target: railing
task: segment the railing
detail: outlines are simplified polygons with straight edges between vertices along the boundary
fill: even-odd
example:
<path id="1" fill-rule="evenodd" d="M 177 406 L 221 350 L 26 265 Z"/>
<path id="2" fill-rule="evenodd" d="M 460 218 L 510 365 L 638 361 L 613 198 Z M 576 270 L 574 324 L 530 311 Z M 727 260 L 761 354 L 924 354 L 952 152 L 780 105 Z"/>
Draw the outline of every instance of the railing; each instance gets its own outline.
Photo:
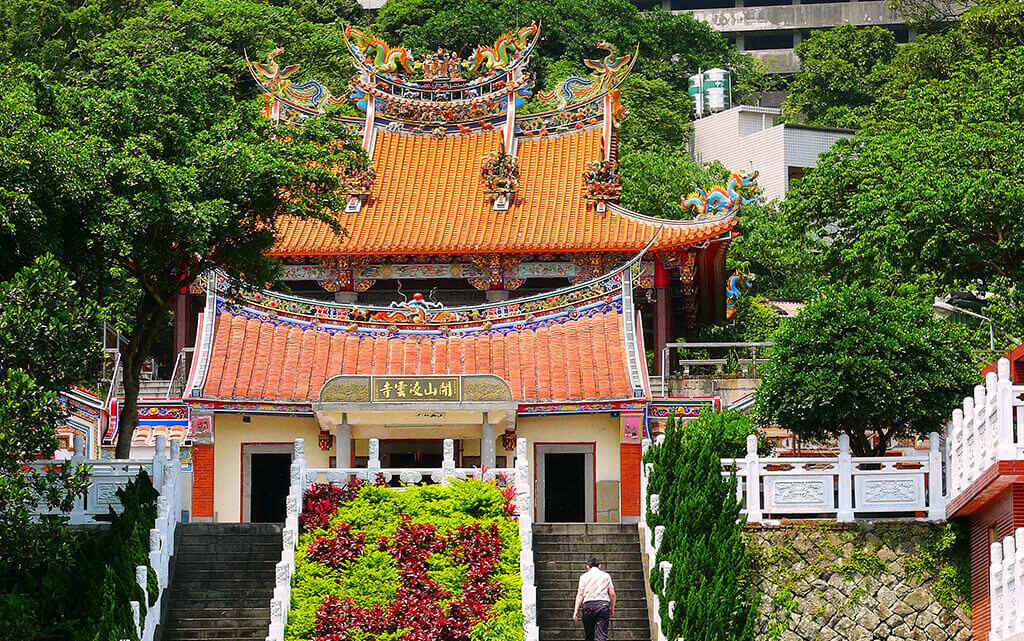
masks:
<path id="1" fill-rule="evenodd" d="M 939 434 L 929 434 L 929 451 L 926 457 L 852 457 L 847 434 L 840 435 L 838 457 L 760 457 L 757 453 L 757 436 L 748 436 L 746 457 L 739 459 L 722 459 L 724 477 L 734 470 L 738 479 L 737 494 L 743 504 L 748 523 L 756 523 L 768 518 L 834 518 L 839 522 L 850 522 L 859 517 L 873 516 L 908 517 L 923 514 L 929 520 L 944 520 L 947 498 L 943 492 L 942 457 Z"/>
<path id="2" fill-rule="evenodd" d="M 653 469 L 653 463 L 644 463 L 641 458 L 640 482 L 641 498 L 640 519 L 638 524 L 639 536 L 642 546 L 642 552 L 644 556 L 646 573 L 644 582 L 646 591 L 651 600 L 650 619 L 654 641 L 666 641 L 660 616 L 660 599 L 657 592 L 651 589 L 648 578 L 655 562 L 657 553 L 661 545 L 665 527 L 660 525 L 655 527 L 652 534 L 647 522 L 647 512 L 648 506 L 654 514 L 658 512 L 659 504 L 658 495 L 650 495 L 648 486 L 650 475 Z M 652 443 L 650 439 L 644 438 L 642 442 L 642 455 L 646 454 Z M 667 579 L 672 564 L 666 562 L 662 562 L 669 565 L 662 574 Z M 657 444 L 664 443 L 664 434 L 657 436 Z"/>
<path id="3" fill-rule="evenodd" d="M 951 481 L 950 496 L 954 498 L 962 493 L 990 467 L 998 461 L 1007 460 L 1024 460 L 1024 401 L 1021 397 L 1024 393 L 1024 386 L 1014 386 L 1010 377 L 1010 365 L 1006 358 L 998 360 L 997 371 L 986 374 L 985 384 L 976 386 L 973 395 L 964 399 L 962 407 L 954 410 L 949 429 L 950 475 Z"/>
<path id="4" fill-rule="evenodd" d="M 1005 641 L 1024 639 L 1024 528 L 1017 528 L 1012 536 L 1007 536 L 1000 542 L 991 543 L 989 582 L 991 601 L 991 617 L 988 641 Z"/>
<path id="5" fill-rule="evenodd" d="M 765 348 L 771 347 L 774 343 L 766 342 L 706 342 L 704 343 L 667 343 L 662 351 L 662 371 L 667 381 L 672 372 L 672 365 L 678 366 L 677 374 L 685 377 L 696 376 L 721 376 L 729 373 L 725 368 L 735 366 L 743 376 L 756 378 L 758 365 L 766 364 L 769 360 L 763 356 Z M 707 351 L 708 357 L 679 358 L 674 361 L 670 358 L 671 350 L 690 351 Z"/>
<path id="6" fill-rule="evenodd" d="M 164 399 L 180 398 L 187 382 L 189 360 L 189 355 L 194 354 L 194 348 L 184 348 L 179 352 L 170 376 L 166 393 Z"/>
<path id="7" fill-rule="evenodd" d="M 74 437 L 74 454 L 70 460 L 35 461 L 30 466 L 37 469 L 66 465 L 76 467 L 85 465 L 90 467 L 90 482 L 86 494 L 76 500 L 69 517 L 71 524 L 99 523 L 101 517 L 109 514 L 109 509 L 124 510 L 116 493 L 145 470 L 150 476 L 158 492 L 156 521 L 149 534 L 149 563 L 157 577 L 158 594 L 154 604 L 147 609 L 145 616 L 141 616 L 141 603 L 136 601 L 129 602 L 140 641 L 152 641 L 157 627 L 160 623 L 163 592 L 169 584 L 169 564 L 174 551 L 174 538 L 181 513 L 180 446 L 177 439 L 172 440 L 168 449 L 164 435 L 156 436 L 154 459 L 150 460 L 98 460 L 85 458 L 84 440 L 81 434 Z M 144 602 L 148 603 L 148 568 L 144 564 L 135 568 L 135 578 L 142 590 Z M 45 508 L 39 511 L 39 516 L 56 513 Z"/>
<path id="8" fill-rule="evenodd" d="M 299 535 L 299 522 L 305 489 L 318 482 L 343 484 L 355 479 L 373 483 L 379 479 L 388 482 L 399 480 L 406 485 L 415 485 L 429 480 L 438 483 L 446 483 L 453 479 L 481 478 L 485 480 L 512 480 L 516 489 L 516 500 L 521 546 L 520 555 L 525 641 L 536 641 L 538 637 L 535 577 L 535 569 L 532 548 L 532 505 L 527 443 L 523 438 L 518 439 L 516 467 L 489 469 L 455 467 L 453 439 L 445 439 L 443 443 L 443 459 L 441 468 L 381 468 L 378 439 L 369 439 L 369 458 L 365 468 L 307 468 L 304 456 L 304 439 L 295 439 L 289 494 L 286 500 L 286 519 L 283 531 L 281 561 L 276 565 L 275 586 L 270 608 L 271 619 L 267 641 L 281 641 L 284 636 L 291 596 L 291 581 L 295 571 L 295 551 Z"/>

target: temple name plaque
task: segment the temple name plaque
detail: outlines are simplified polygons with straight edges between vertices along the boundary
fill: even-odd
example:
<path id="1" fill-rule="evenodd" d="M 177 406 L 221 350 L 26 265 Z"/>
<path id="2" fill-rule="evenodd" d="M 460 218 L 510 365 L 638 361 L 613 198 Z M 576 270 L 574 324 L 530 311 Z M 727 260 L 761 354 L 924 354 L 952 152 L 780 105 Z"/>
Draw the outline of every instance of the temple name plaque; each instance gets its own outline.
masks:
<path id="1" fill-rule="evenodd" d="M 456 376 L 446 376 L 426 377 L 422 376 L 410 377 L 384 376 L 373 376 L 372 381 L 372 402 L 419 401 L 461 401 L 460 377 Z"/>

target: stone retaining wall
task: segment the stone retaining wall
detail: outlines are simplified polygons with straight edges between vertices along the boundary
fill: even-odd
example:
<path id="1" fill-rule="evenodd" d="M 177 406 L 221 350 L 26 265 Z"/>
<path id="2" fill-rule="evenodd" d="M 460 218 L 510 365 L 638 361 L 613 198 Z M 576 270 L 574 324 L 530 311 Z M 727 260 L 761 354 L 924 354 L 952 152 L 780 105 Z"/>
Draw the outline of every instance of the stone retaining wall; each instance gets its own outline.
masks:
<path id="1" fill-rule="evenodd" d="M 941 541 L 952 541 L 953 532 L 947 524 L 908 522 L 863 523 L 845 526 L 833 524 L 799 523 L 776 526 L 747 526 L 745 531 L 756 576 L 754 588 L 761 596 L 757 638 L 766 641 L 901 640 L 968 641 L 971 634 L 969 616 L 956 588 L 965 560 L 960 550 L 952 551 Z"/>

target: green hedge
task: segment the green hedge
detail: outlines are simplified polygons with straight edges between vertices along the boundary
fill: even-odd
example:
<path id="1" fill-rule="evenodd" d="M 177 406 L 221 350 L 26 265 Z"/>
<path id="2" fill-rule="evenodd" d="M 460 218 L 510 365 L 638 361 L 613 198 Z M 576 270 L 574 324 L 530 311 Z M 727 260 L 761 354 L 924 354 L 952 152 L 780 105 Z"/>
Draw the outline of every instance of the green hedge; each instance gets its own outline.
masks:
<path id="1" fill-rule="evenodd" d="M 332 526 L 342 523 L 351 524 L 353 532 L 365 532 L 366 545 L 362 553 L 338 572 L 307 558 L 307 549 L 318 537 L 328 535 L 327 529 L 320 529 L 300 536 L 296 553 L 296 574 L 293 581 L 292 597 L 285 639 L 291 641 L 312 638 L 318 609 L 327 597 L 350 598 L 356 606 L 387 605 L 394 601 L 399 585 L 398 569 L 391 555 L 377 549 L 374 543 L 382 536 L 394 537 L 404 514 L 414 523 L 434 525 L 440 535 L 462 526 L 478 523 L 485 527 L 496 525 L 502 543 L 499 562 L 492 576 L 505 590 L 491 609 L 492 616 L 472 629 L 472 641 L 521 641 L 523 637 L 523 621 L 521 609 L 521 578 L 519 568 L 520 543 L 517 523 L 505 516 L 506 499 L 495 485 L 477 480 L 454 481 L 449 486 L 437 485 L 411 486 L 401 490 L 379 486 L 363 486 L 353 500 L 343 503 L 330 521 Z M 428 575 L 458 598 L 465 571 L 444 554 L 434 554 L 428 560 Z M 402 635 L 374 636 L 375 641 L 389 641 Z"/>
<path id="2" fill-rule="evenodd" d="M 24 641 L 107 641 L 137 638 L 129 602 L 139 601 L 143 609 L 155 602 L 157 592 L 156 575 L 150 567 L 148 587 L 151 603 L 144 605 L 142 591 L 135 581 L 135 567 L 142 564 L 148 567 L 149 531 L 155 524 L 157 494 L 148 475 L 144 472 L 119 492 L 125 511 L 119 515 L 111 511 L 109 529 L 91 529 L 39 525 L 39 548 L 47 550 L 48 557 L 40 559 L 31 571 L 13 572 L 0 562 L 0 639 Z"/>
<path id="3" fill-rule="evenodd" d="M 723 478 L 720 459 L 725 455 L 734 456 L 750 429 L 749 420 L 743 425 L 736 415 L 704 410 L 698 419 L 685 423 L 668 420 L 664 444 L 650 447 L 644 461 L 654 463 L 649 482 L 649 493 L 659 495 L 659 509 L 656 514 L 648 510 L 647 521 L 651 529 L 661 524 L 665 529 L 650 579 L 652 589 L 659 595 L 662 628 L 669 640 L 706 641 L 753 641 L 758 599 L 753 592 L 750 564 L 742 534 L 743 520 L 736 497 L 736 476 Z M 659 564 L 663 561 L 672 563 L 666 586 Z M 676 602 L 673 616 L 669 615 L 669 602 Z"/>

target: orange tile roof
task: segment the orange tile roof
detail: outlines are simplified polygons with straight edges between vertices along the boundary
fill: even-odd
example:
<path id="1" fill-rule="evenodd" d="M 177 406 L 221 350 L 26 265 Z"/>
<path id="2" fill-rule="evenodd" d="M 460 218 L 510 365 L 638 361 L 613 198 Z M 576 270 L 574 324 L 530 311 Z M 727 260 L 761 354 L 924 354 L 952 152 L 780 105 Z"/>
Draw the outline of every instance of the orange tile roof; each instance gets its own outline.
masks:
<path id="1" fill-rule="evenodd" d="M 417 375 L 440 374 L 494 374 L 507 380 L 517 401 L 530 402 L 632 399 L 622 313 L 612 308 L 546 326 L 506 332 L 490 331 L 445 337 L 412 335 L 381 336 L 286 322 L 257 319 L 223 309 L 216 318 L 205 383 L 197 399 L 237 399 L 303 403 L 316 400 L 326 379 L 339 374 Z"/>
<path id="2" fill-rule="evenodd" d="M 442 138 L 378 130 L 372 159 L 378 175 L 369 201 L 358 214 L 339 214 L 348 235 L 339 239 L 326 224 L 284 216 L 279 221 L 279 243 L 271 253 L 275 256 L 445 254 L 506 252 L 525 253 L 604 251 L 637 252 L 658 234 L 654 249 L 681 247 L 718 236 L 735 226 L 735 218 L 707 222 L 673 221 L 644 217 L 613 206 L 600 215 L 584 197 L 582 176 L 586 163 L 601 158 L 601 128 L 595 128 L 559 135 L 520 139 L 517 150 L 521 170 L 520 191 L 508 212 L 495 211 L 483 192 L 480 176 L 481 157 L 498 149 L 501 133 L 497 130 Z"/>

